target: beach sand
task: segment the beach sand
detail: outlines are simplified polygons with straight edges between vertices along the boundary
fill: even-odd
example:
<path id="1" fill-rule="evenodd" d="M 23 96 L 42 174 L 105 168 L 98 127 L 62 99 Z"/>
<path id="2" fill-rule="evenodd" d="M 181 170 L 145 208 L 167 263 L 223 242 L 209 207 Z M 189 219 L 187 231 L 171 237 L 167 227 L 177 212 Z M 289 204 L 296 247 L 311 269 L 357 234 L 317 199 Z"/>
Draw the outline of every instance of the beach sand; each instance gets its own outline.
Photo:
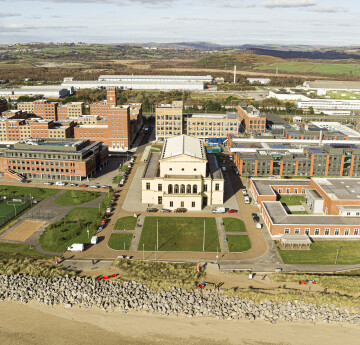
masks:
<path id="1" fill-rule="evenodd" d="M 1 345 L 10 344 L 26 345 L 75 344 L 108 344 L 144 345 L 165 344 L 177 345 L 184 344 L 203 344 L 210 345 L 214 344 L 275 345 L 318 345 L 359 344 L 360 334 L 360 327 L 354 325 L 294 323 L 287 323 L 283 322 L 273 325 L 264 321 L 251 322 L 246 320 L 234 321 L 219 320 L 214 318 L 196 317 L 192 318 L 160 315 L 137 312 L 132 312 L 124 314 L 120 311 L 108 312 L 95 308 L 88 309 L 82 308 L 66 308 L 62 306 L 50 307 L 39 305 L 34 302 L 24 305 L 20 303 L 3 301 L 0 305 L 0 341 Z"/>

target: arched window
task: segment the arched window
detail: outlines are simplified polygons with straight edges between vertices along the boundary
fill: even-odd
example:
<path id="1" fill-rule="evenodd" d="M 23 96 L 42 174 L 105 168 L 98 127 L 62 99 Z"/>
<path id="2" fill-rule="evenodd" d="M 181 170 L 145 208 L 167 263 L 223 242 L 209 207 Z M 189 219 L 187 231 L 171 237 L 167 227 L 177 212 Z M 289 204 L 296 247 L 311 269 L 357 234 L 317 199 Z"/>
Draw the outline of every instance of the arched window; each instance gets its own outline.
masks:
<path id="1" fill-rule="evenodd" d="M 197 192 L 197 186 L 195 183 L 193 186 L 193 193 L 196 194 Z"/>
<path id="2" fill-rule="evenodd" d="M 191 194 L 191 186 L 189 183 L 186 188 L 186 192 L 187 194 Z"/>
<path id="3" fill-rule="evenodd" d="M 168 187 L 168 194 L 172 194 L 173 192 L 173 188 L 172 184 L 169 184 Z"/>
<path id="4" fill-rule="evenodd" d="M 174 186 L 174 193 L 179 193 L 179 186 L 180 185 L 176 184 Z"/>
<path id="5" fill-rule="evenodd" d="M 185 186 L 183 183 L 180 188 L 180 193 L 185 193 Z"/>

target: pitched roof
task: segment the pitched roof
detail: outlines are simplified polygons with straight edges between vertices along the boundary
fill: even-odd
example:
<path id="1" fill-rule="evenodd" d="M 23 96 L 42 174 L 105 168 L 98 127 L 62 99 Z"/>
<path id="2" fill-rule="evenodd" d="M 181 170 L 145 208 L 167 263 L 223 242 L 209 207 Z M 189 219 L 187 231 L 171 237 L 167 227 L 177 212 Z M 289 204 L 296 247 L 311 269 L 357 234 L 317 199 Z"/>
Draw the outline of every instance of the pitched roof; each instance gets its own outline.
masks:
<path id="1" fill-rule="evenodd" d="M 161 157 L 162 159 L 177 156 L 183 154 L 187 155 L 201 159 L 206 159 L 205 151 L 204 146 L 201 140 L 197 138 L 185 135 L 181 135 L 175 137 L 169 138 L 165 141 Z"/>

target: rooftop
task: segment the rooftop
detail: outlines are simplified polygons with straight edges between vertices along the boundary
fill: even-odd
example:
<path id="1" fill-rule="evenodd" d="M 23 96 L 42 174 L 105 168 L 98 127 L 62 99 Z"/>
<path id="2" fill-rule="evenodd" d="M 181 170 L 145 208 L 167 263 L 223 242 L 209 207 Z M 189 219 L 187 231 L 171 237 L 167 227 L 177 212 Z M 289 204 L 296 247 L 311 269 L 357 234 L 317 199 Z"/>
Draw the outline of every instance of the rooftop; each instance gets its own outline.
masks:
<path id="1" fill-rule="evenodd" d="M 131 79 L 135 79 L 142 80 L 140 79 L 149 80 L 163 79 L 166 80 L 193 80 L 208 81 L 212 81 L 212 78 L 213 79 L 211 75 L 201 76 L 177 76 L 171 75 L 100 75 L 97 80 L 110 79 L 122 79 L 126 80 Z"/>
<path id="2" fill-rule="evenodd" d="M 319 89 L 317 88 L 332 89 L 359 89 L 360 91 L 360 82 L 356 81 L 345 81 L 325 80 L 314 80 L 316 81 L 312 81 L 308 82 L 310 88 Z"/>
<path id="3" fill-rule="evenodd" d="M 193 137 L 185 135 L 182 135 L 170 138 L 165 141 L 161 157 L 162 159 L 180 155 L 183 154 L 187 155 L 201 159 L 206 159 L 204 145 L 200 139 Z"/>
<path id="4" fill-rule="evenodd" d="M 188 119 L 190 120 L 191 119 L 238 119 L 238 117 L 237 113 L 228 113 L 226 114 L 195 114 L 191 115 Z"/>
<path id="5" fill-rule="evenodd" d="M 360 179 L 343 178 L 339 179 L 333 178 L 313 178 L 313 181 L 329 196 L 331 200 L 360 200 Z"/>
<path id="6" fill-rule="evenodd" d="M 273 190 L 272 186 L 285 186 L 283 187 L 295 185 L 296 186 L 310 186 L 310 180 L 306 179 L 298 179 L 294 180 L 284 179 L 262 179 L 252 178 L 252 182 L 254 183 L 255 187 L 260 195 L 269 195 L 273 196 L 275 194 Z"/>
<path id="7" fill-rule="evenodd" d="M 145 169 L 144 171 L 143 178 L 154 178 L 156 175 L 158 171 L 160 155 L 162 154 L 158 153 L 151 153 Z"/>

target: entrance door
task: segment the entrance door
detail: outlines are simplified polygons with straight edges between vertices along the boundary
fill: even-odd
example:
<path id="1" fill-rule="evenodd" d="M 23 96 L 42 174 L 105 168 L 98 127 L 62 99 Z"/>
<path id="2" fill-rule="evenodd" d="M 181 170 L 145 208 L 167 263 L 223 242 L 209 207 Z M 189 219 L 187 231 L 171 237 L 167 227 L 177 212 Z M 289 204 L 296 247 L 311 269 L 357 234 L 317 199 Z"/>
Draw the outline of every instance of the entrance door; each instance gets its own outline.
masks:
<path id="1" fill-rule="evenodd" d="M 208 200 L 208 198 L 207 197 L 203 197 L 203 205 L 206 206 L 207 206 Z"/>

